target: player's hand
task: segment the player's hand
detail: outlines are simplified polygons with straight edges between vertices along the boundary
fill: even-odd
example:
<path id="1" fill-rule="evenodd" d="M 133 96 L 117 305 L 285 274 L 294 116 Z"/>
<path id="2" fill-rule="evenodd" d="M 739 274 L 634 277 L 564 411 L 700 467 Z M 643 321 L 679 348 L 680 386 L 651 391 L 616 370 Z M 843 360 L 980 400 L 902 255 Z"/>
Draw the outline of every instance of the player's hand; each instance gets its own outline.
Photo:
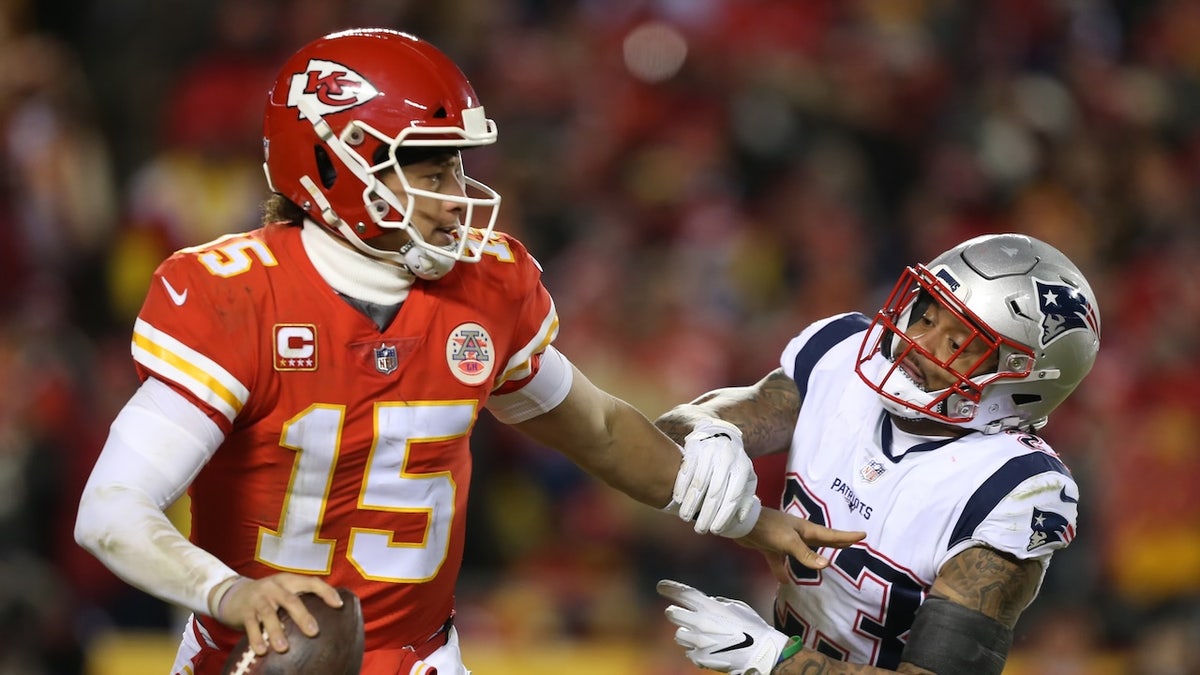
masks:
<path id="1" fill-rule="evenodd" d="M 214 617 L 227 626 L 244 630 L 255 653 L 262 656 L 271 648 L 280 653 L 289 649 L 278 610 L 283 608 L 305 635 L 312 637 L 317 635 L 319 627 L 298 596 L 306 592 L 312 592 L 323 598 L 331 607 L 341 607 L 343 603 L 336 589 L 317 577 L 287 573 L 282 573 L 259 579 L 242 579 L 232 585 L 218 601 Z"/>
<path id="2" fill-rule="evenodd" d="M 769 675 L 776 664 L 789 638 L 766 623 L 751 607 L 739 601 L 709 596 L 694 588 L 672 580 L 663 579 L 656 584 L 659 594 L 675 603 L 665 610 L 666 617 L 678 627 L 675 634 L 675 641 L 686 650 L 686 655 L 696 666 L 737 675 Z"/>
<path id="3" fill-rule="evenodd" d="M 749 532 L 757 520 L 761 505 L 755 494 L 757 479 L 751 460 L 744 450 L 741 431 L 734 425 L 719 419 L 711 419 L 694 428 L 684 439 L 682 463 L 674 484 L 672 506 L 678 505 L 678 515 L 682 520 L 693 523 L 694 530 L 700 534 L 712 533 L 733 538 L 742 537 Z"/>
<path id="4" fill-rule="evenodd" d="M 738 543 L 757 550 L 764 554 L 776 579 L 783 583 L 787 583 L 786 557 L 790 557 L 806 567 L 813 569 L 822 569 L 829 565 L 829 560 L 813 550 L 822 547 L 844 548 L 862 540 L 866 532 L 834 530 L 774 509 L 764 508 L 753 530 L 746 536 L 738 539 Z"/>

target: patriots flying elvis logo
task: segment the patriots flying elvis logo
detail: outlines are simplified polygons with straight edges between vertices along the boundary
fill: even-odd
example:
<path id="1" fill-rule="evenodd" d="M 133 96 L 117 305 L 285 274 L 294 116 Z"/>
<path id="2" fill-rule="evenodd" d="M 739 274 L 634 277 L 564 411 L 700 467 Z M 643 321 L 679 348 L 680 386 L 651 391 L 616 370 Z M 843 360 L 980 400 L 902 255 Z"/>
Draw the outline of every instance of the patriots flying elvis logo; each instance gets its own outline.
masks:
<path id="1" fill-rule="evenodd" d="M 1092 332 L 1098 340 L 1100 331 L 1099 321 L 1093 304 L 1077 289 L 1065 284 L 1046 281 L 1034 278 L 1039 313 L 1042 317 L 1040 342 L 1043 347 L 1047 346 L 1064 335 L 1076 330 L 1086 330 Z"/>
<path id="2" fill-rule="evenodd" d="M 1031 529 L 1033 530 L 1026 550 L 1031 551 L 1041 546 L 1056 542 L 1062 542 L 1067 545 L 1072 541 L 1075 535 L 1075 531 L 1066 517 L 1056 512 L 1041 510 L 1035 507 L 1031 519 Z"/>

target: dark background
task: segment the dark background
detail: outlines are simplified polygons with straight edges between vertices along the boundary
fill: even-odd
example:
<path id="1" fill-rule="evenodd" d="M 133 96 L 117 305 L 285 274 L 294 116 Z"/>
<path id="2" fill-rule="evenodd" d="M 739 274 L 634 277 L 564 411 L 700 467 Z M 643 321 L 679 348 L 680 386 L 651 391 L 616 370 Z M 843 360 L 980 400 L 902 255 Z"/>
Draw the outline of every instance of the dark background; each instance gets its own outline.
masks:
<path id="1" fill-rule="evenodd" d="M 111 636 L 151 631 L 173 651 L 179 612 L 124 586 L 71 541 L 77 497 L 112 418 L 136 385 L 128 345 L 133 321 L 156 262 L 178 248 L 256 226 L 265 186 L 260 167 L 262 104 L 278 65 L 300 45 L 331 30 L 365 24 L 405 29 L 432 41 L 459 61 L 501 131 L 499 144 L 465 154 L 467 171 L 504 194 L 499 229 L 517 235 L 542 262 L 563 321 L 559 347 L 601 384 L 653 415 L 716 386 L 750 383 L 775 366 L 785 341 L 810 321 L 835 312 L 876 309 L 905 264 L 928 259 L 970 235 L 1001 231 L 1027 232 L 1060 247 L 1083 269 L 1097 291 L 1104 326 L 1100 360 L 1077 394 L 1053 416 L 1044 434 L 1073 469 L 1083 494 L 1078 539 L 1054 560 L 1040 598 L 1019 625 L 1014 673 L 1200 673 L 1200 498 L 1194 485 L 1200 465 L 1200 261 L 1197 189 L 1200 179 L 1200 3 L 1193 0 L 1108 1 L 790 0 L 601 1 L 163 0 L 58 1 L 0 0 L 0 493 L 0 673 L 81 673 Z M 466 642 L 520 651 L 528 644 L 632 644 L 650 673 L 687 672 L 653 593 L 654 580 L 668 575 L 766 607 L 772 588 L 763 563 L 727 541 L 694 537 L 687 528 L 598 485 L 565 461 L 484 419 L 475 440 L 478 467 L 459 614 Z M 777 461 L 762 463 L 763 495 L 778 497 Z"/>

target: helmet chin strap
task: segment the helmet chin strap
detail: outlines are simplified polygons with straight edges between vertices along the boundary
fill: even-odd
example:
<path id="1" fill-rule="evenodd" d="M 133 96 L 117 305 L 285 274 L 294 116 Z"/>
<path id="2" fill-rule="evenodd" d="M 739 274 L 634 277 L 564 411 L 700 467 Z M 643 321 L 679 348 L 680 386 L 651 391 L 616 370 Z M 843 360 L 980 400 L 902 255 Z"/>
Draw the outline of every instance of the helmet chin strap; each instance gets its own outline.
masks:
<path id="1" fill-rule="evenodd" d="M 925 391 L 915 384 L 903 369 L 896 367 L 880 385 L 881 392 L 880 398 L 886 410 L 894 415 L 907 419 L 931 419 L 939 421 L 921 412 L 918 408 L 928 407 L 934 400 L 934 394 Z M 906 403 L 899 402 L 890 397 L 897 398 Z"/>
<path id="2" fill-rule="evenodd" d="M 934 417 L 919 409 L 928 407 L 944 390 L 929 393 L 917 386 L 901 369 L 897 368 L 882 382 L 879 397 L 885 410 L 896 417 L 911 420 L 930 420 L 949 427 L 978 430 L 985 434 L 993 434 L 1008 428 L 1018 428 L 1018 417 L 1009 417 L 985 422 L 977 417 L 974 412 L 978 408 L 976 403 L 959 399 L 957 405 L 956 415 L 970 418 L 961 422 L 951 422 Z M 948 397 L 937 404 L 939 414 L 947 415 L 953 397 Z M 886 393 L 902 401 L 892 400 Z"/>
<path id="3" fill-rule="evenodd" d="M 445 276 L 454 266 L 457 261 L 448 251 L 444 256 L 427 248 L 417 246 L 411 240 L 398 251 L 404 266 L 415 276 L 424 280 L 437 280 Z"/>

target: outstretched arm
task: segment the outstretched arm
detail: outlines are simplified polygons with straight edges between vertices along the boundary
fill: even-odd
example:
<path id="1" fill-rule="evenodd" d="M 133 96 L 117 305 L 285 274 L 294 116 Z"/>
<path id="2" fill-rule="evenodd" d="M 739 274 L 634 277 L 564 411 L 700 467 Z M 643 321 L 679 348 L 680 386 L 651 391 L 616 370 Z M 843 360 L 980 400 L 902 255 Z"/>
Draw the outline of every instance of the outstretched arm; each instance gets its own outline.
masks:
<path id="1" fill-rule="evenodd" d="M 530 437 L 563 453 L 587 471 L 643 503 L 659 508 L 679 498 L 687 486 L 680 486 L 677 480 L 682 465 L 680 447 L 660 431 L 643 415 L 627 403 L 601 390 L 573 366 L 570 391 L 561 403 L 545 413 L 513 425 Z M 711 531 L 728 536 L 744 536 L 738 541 L 778 557 L 788 554 L 805 565 L 820 567 L 824 564 L 809 546 L 844 546 L 861 539 L 863 533 L 848 533 L 827 529 L 774 510 L 761 509 L 762 517 L 753 513 L 741 529 L 736 515 L 754 498 L 755 479 L 747 457 L 736 447 L 747 472 L 742 480 L 733 480 L 727 475 L 716 475 L 708 486 L 698 488 L 712 508 L 730 516 L 728 524 L 717 519 Z M 723 452 L 732 449 L 716 439 L 700 439 L 691 441 L 700 453 L 711 447 Z"/>
<path id="2" fill-rule="evenodd" d="M 572 370 L 570 388 L 565 398 L 551 410 L 513 426 L 531 438 L 562 453 L 588 472 L 639 501 L 661 509 L 672 501 L 672 489 L 681 464 L 680 448 L 654 427 L 644 415 L 624 401 L 598 388 L 582 373 L 569 362 L 564 365 Z"/>

